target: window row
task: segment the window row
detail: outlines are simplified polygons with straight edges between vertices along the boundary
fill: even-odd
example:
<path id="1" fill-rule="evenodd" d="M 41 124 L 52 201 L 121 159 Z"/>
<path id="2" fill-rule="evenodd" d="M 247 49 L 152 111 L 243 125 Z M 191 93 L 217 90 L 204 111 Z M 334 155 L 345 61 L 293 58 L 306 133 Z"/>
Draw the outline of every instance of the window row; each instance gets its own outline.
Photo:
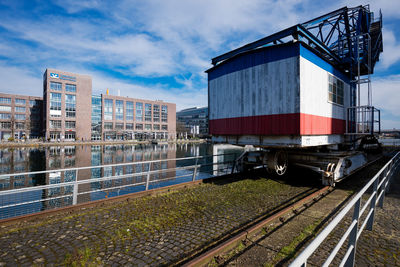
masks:
<path id="1" fill-rule="evenodd" d="M 134 102 L 130 101 L 126 101 L 125 112 L 125 120 L 129 121 L 133 121 L 134 119 L 139 122 L 143 122 L 143 114 L 144 116 L 144 122 L 160 122 L 160 105 L 154 104 L 155 105 L 145 103 L 144 108 L 144 114 L 143 111 L 143 103 L 136 102 L 136 111 L 134 106 Z M 113 99 L 104 99 L 104 120 L 113 120 L 113 106 L 114 102 Z M 115 100 L 115 120 L 124 120 L 124 105 L 123 100 Z M 161 122 L 168 122 L 168 108 L 166 105 L 162 105 L 161 114 Z M 134 112 L 137 114 L 134 117 Z"/>
<path id="2" fill-rule="evenodd" d="M 11 98 L 4 97 L 0 97 L 0 104 L 11 104 Z M 26 101 L 25 99 L 15 98 L 15 105 L 26 105 Z"/>
<path id="3" fill-rule="evenodd" d="M 56 82 L 50 82 L 50 89 L 56 91 L 62 91 L 62 83 Z M 70 92 L 76 92 L 76 85 L 72 84 L 65 84 L 65 91 Z"/>
<path id="4" fill-rule="evenodd" d="M 65 131 L 64 138 L 68 140 L 72 140 L 76 138 L 76 136 L 75 132 L 71 131 L 67 131 L 66 133 Z M 61 132 L 59 132 L 51 131 L 49 137 L 53 140 L 57 140 L 61 138 Z"/>
<path id="5" fill-rule="evenodd" d="M 168 129 L 168 125 L 164 125 L 154 124 L 155 125 L 150 124 L 146 124 L 136 123 L 135 128 L 133 123 L 126 123 L 125 126 L 125 130 L 162 130 L 167 131 Z M 115 123 L 115 129 L 112 122 L 105 122 L 104 125 L 104 130 L 124 130 L 124 124 L 122 123 Z"/>
<path id="6" fill-rule="evenodd" d="M 9 113 L 0 113 L 0 119 L 4 119 L 11 120 L 11 114 Z M 26 118 L 25 114 L 14 114 L 14 119 L 17 120 L 26 120 Z"/>
<path id="7" fill-rule="evenodd" d="M 61 128 L 62 122 L 61 120 L 50 120 L 50 128 Z M 68 129 L 75 129 L 76 127 L 76 122 L 74 121 L 65 121 L 65 128 Z"/>

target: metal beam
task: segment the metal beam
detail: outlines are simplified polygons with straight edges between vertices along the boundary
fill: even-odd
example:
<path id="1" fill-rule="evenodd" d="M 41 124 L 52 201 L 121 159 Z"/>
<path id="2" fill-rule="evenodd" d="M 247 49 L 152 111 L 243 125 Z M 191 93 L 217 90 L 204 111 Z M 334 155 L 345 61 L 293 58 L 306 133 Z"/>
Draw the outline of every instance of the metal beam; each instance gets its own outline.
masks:
<path id="1" fill-rule="evenodd" d="M 283 38 L 290 36 L 296 32 L 297 30 L 297 26 L 293 26 L 291 27 L 286 29 L 279 32 L 263 38 L 256 41 L 243 46 L 231 51 L 219 56 L 212 59 L 212 64 L 215 65 L 222 61 L 232 57 L 238 54 L 254 49 L 265 45 L 274 41 L 277 41 Z"/>

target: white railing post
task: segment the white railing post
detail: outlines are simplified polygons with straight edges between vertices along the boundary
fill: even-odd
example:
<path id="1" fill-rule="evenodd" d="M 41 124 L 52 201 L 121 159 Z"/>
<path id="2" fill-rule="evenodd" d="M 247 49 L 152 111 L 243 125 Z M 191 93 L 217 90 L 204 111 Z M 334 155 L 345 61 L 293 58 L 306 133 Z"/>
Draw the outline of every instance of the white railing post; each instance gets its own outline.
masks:
<path id="1" fill-rule="evenodd" d="M 353 223 L 356 219 L 356 223 L 354 225 L 349 237 L 348 249 L 352 249 L 352 250 L 349 256 L 344 265 L 344 266 L 349 267 L 354 267 L 356 250 L 357 237 L 358 233 L 358 227 L 359 215 L 361 203 L 361 197 L 360 197 L 354 206 L 353 220 L 352 221 Z"/>
<path id="2" fill-rule="evenodd" d="M 78 178 L 78 169 L 76 169 L 75 174 L 75 182 L 73 186 L 73 205 L 76 205 L 77 204 L 78 188 L 78 182 L 77 184 Z"/>
<path id="3" fill-rule="evenodd" d="M 372 231 L 374 221 L 374 217 L 376 208 L 376 201 L 378 194 L 378 183 L 380 179 L 375 179 L 373 186 L 373 189 L 372 194 L 374 194 L 373 198 L 372 199 L 370 204 L 370 208 L 372 211 L 371 215 L 368 220 L 367 224 L 367 228 L 365 229 Z M 384 193 L 382 196 L 382 200 L 383 198 Z"/>
<path id="4" fill-rule="evenodd" d="M 383 172 L 384 174 L 384 178 L 382 180 L 384 181 L 381 186 L 382 196 L 379 200 L 378 206 L 381 208 L 383 208 L 383 204 L 385 195 L 387 188 L 389 177 L 389 170 L 393 169 L 392 168 L 392 166 L 388 166 L 388 168 Z"/>
<path id="5" fill-rule="evenodd" d="M 192 181 L 195 181 L 197 173 L 197 170 L 198 158 L 196 158 L 195 163 L 195 167 L 193 171 Z"/>
<path id="6" fill-rule="evenodd" d="M 151 161 L 148 165 L 148 171 L 146 179 L 146 183 L 145 190 L 147 191 L 149 187 L 150 177 L 151 165 Z"/>

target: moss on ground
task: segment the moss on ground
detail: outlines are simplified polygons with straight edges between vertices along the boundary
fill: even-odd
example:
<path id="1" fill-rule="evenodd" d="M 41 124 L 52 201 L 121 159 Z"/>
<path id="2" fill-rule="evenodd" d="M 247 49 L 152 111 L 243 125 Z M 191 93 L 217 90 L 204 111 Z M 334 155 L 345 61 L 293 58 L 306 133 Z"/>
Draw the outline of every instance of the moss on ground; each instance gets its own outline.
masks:
<path id="1" fill-rule="evenodd" d="M 293 258 L 296 254 L 298 246 L 302 243 L 306 241 L 306 239 L 314 236 L 317 232 L 317 227 L 321 222 L 321 220 L 318 220 L 304 228 L 302 232 L 298 235 L 286 246 L 282 247 L 282 249 L 277 253 L 272 261 L 264 264 L 265 267 L 275 266 L 284 259 L 287 263 L 287 261 Z"/>
<path id="2" fill-rule="evenodd" d="M 221 235 L 218 228 L 213 232 L 213 227 L 220 224 L 224 227 L 223 231 L 227 233 L 235 227 L 251 221 L 255 218 L 278 206 L 281 202 L 309 189 L 302 187 L 295 187 L 272 180 L 261 178 L 238 180 L 225 183 L 209 183 L 165 193 L 106 204 L 101 207 L 93 207 L 71 213 L 54 215 L 48 218 L 39 218 L 33 222 L 25 222 L 15 226 L 10 226 L 0 229 L 0 237 L 9 236 L 9 238 L 33 235 L 38 236 L 39 240 L 37 247 L 41 245 L 40 237 L 45 233 L 52 235 L 51 240 L 63 242 L 62 238 L 79 239 L 80 243 L 74 243 L 74 253 L 63 254 L 64 264 L 71 266 L 91 266 L 108 263 L 103 261 L 109 248 L 123 254 L 130 255 L 136 252 L 134 243 L 143 244 L 156 240 L 162 244 L 161 233 L 169 237 L 171 231 L 192 225 L 199 226 L 201 231 L 211 231 L 198 237 L 202 246 Z M 187 229 L 185 233 L 179 233 L 178 239 L 190 239 L 192 232 L 199 231 L 198 229 Z"/>

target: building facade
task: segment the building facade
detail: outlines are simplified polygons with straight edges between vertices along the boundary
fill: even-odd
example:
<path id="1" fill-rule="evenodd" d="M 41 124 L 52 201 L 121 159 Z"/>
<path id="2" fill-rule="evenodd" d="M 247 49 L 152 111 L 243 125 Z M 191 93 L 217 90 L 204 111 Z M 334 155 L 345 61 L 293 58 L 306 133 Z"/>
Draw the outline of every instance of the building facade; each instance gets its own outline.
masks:
<path id="1" fill-rule="evenodd" d="M 99 96 L 92 96 L 92 103 L 97 103 L 92 108 L 92 139 L 95 140 L 99 138 L 100 133 L 94 131 L 101 128 L 101 135 L 104 140 L 112 140 L 116 139 L 120 140 L 147 139 L 174 139 L 176 135 L 176 104 L 159 101 L 153 101 L 119 96 L 105 95 L 103 94 Z M 100 109 L 102 120 L 99 119 Z M 101 99 L 101 107 L 98 106 Z"/>
<path id="2" fill-rule="evenodd" d="M 15 139 L 32 138 L 36 138 L 41 135 L 42 125 L 42 112 L 43 100 L 41 97 L 6 94 L 0 93 L 0 140 L 7 140 L 11 138 Z"/>
<path id="3" fill-rule="evenodd" d="M 176 139 L 176 104 L 159 101 L 144 100 L 135 98 L 107 95 L 109 94 L 92 95 L 92 78 L 89 76 L 52 69 L 46 69 L 43 78 L 43 98 L 39 97 L 5 94 L 0 94 L 0 140 L 22 139 L 26 137 L 43 137 L 48 140 L 70 141 L 75 140 L 111 140 Z"/>
<path id="4" fill-rule="evenodd" d="M 90 76 L 78 74 L 52 69 L 47 69 L 44 74 L 43 79 L 43 102 L 44 106 L 43 123 L 43 135 L 46 139 L 57 140 L 91 140 L 91 131 L 89 126 L 91 123 L 92 80 Z"/>
<path id="5" fill-rule="evenodd" d="M 193 135 L 198 135 L 203 136 L 208 135 L 208 107 L 193 107 L 195 108 L 190 108 L 182 110 L 176 113 L 177 119 L 178 122 L 182 124 L 185 128 L 187 132 Z"/>

